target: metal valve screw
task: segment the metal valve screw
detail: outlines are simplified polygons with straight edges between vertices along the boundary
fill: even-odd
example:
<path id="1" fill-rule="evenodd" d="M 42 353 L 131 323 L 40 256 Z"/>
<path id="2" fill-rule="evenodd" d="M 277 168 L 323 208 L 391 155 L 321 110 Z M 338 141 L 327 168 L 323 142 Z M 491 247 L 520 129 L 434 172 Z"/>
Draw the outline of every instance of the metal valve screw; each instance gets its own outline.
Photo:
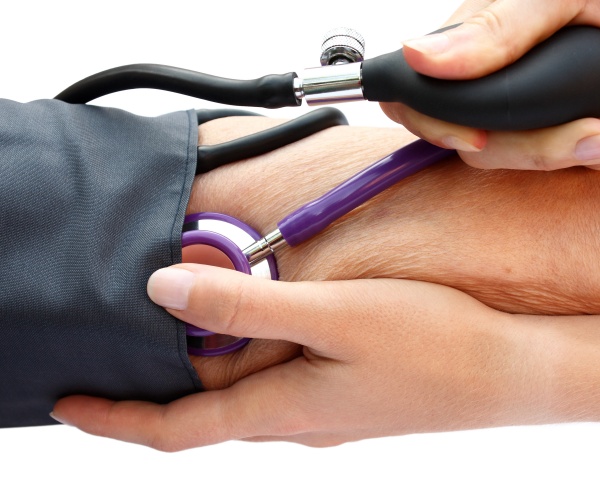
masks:
<path id="1" fill-rule="evenodd" d="M 365 46 L 364 38 L 356 31 L 352 29 L 340 27 L 329 31 L 324 37 L 321 49 L 321 54 L 320 61 L 322 66 L 359 62 L 364 60 Z"/>

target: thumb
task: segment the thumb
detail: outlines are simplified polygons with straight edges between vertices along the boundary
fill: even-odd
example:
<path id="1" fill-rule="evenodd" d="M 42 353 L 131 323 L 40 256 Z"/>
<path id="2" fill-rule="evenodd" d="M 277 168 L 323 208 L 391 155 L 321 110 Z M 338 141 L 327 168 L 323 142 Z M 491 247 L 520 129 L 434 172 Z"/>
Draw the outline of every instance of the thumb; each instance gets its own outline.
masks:
<path id="1" fill-rule="evenodd" d="M 355 299 L 346 290 L 350 287 L 330 282 L 282 282 L 256 278 L 233 270 L 198 264 L 182 264 L 156 271 L 148 280 L 148 296 L 156 303 L 166 308 L 169 313 L 181 320 L 212 332 L 240 337 L 285 340 L 310 347 L 316 350 L 330 352 L 331 342 L 319 335 L 323 322 L 335 320 L 336 309 L 331 307 L 331 303 L 347 303 Z"/>
<path id="2" fill-rule="evenodd" d="M 404 55 L 408 63 L 417 71 L 423 74 L 439 78 L 458 79 L 478 78 L 497 70 L 515 61 L 537 44 L 577 17 L 585 5 L 585 0 L 558 1 L 536 0 L 505 0 L 493 3 L 469 17 L 459 26 L 442 33 L 437 33 L 404 42 Z M 464 12 L 469 10 L 465 6 L 474 2 L 470 0 L 459 9 Z"/>

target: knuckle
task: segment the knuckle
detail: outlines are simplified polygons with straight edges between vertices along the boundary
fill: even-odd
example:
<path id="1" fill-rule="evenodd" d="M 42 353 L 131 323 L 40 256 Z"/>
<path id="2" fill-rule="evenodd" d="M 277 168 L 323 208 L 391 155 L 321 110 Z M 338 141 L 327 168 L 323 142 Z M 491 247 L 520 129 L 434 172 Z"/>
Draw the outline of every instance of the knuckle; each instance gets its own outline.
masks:
<path id="1" fill-rule="evenodd" d="M 150 448 L 166 453 L 171 453 L 182 450 L 184 448 L 177 443 L 176 435 L 171 433 L 162 431 L 159 427 L 150 436 L 147 444 Z"/>
<path id="2" fill-rule="evenodd" d="M 147 445 L 155 450 L 167 453 L 172 453 L 178 451 L 180 451 L 185 448 L 179 444 L 178 433 L 169 428 L 166 416 L 166 410 L 163 409 L 158 420 L 149 430 L 148 442 Z"/>
<path id="3" fill-rule="evenodd" d="M 596 134 L 600 133 L 600 120 L 597 118 L 593 118 L 585 118 L 572 122 L 577 128 L 582 136 Z"/>
<path id="4" fill-rule="evenodd" d="M 506 20 L 500 15 L 494 11 L 489 9 L 485 9 L 475 14 L 468 22 L 483 31 L 486 36 L 490 38 L 490 43 L 486 46 L 495 48 L 497 54 L 502 60 L 503 65 L 514 61 L 519 56 L 518 37 L 512 36 L 513 31 Z"/>
<path id="5" fill-rule="evenodd" d="M 490 170 L 498 168 L 495 161 L 490 161 L 486 154 L 478 153 L 470 153 L 458 152 L 461 159 L 468 165 L 474 168 L 481 170 Z"/>
<path id="6" fill-rule="evenodd" d="M 485 31 L 494 36 L 498 36 L 505 32 L 505 21 L 494 11 L 489 9 L 485 9 L 480 11 L 470 18 L 468 22 L 483 28 Z"/>
<path id="7" fill-rule="evenodd" d="M 167 438 L 160 434 L 154 436 L 151 440 L 149 444 L 150 447 L 158 451 L 166 453 L 173 453 L 181 450 L 182 448 L 176 446 L 174 442 L 171 439 Z"/>
<path id="8" fill-rule="evenodd" d="M 379 103 L 382 110 L 386 115 L 389 118 L 393 121 L 405 125 L 407 120 L 406 116 L 407 108 L 405 105 L 398 103 Z"/>
<path id="9" fill-rule="evenodd" d="M 527 155 L 525 160 L 529 170 L 550 171 L 555 169 L 554 163 L 546 156 L 542 154 L 535 153 Z"/>
<path id="10" fill-rule="evenodd" d="M 574 3 L 578 7 L 577 14 L 578 15 L 587 13 L 591 14 L 593 18 L 597 19 L 597 16 L 600 15 L 600 6 L 596 0 L 579 0 Z"/>
<path id="11" fill-rule="evenodd" d="M 145 431 L 147 438 L 147 445 L 155 450 L 167 453 L 174 453 L 189 448 L 187 433 L 175 424 L 169 405 L 161 407 L 160 411 L 152 420 L 148 422 L 148 426 Z"/>
<path id="12" fill-rule="evenodd" d="M 218 301 L 218 315 L 224 333 L 235 335 L 246 330 L 249 324 L 248 317 L 253 308 L 252 303 L 252 295 L 245 283 L 245 280 L 236 280 L 232 283 L 228 284 L 226 288 L 223 292 L 223 300 Z"/>
<path id="13" fill-rule="evenodd" d="M 441 132 L 437 130 L 440 126 L 437 120 L 422 114 L 410 107 L 400 103 L 393 103 L 390 107 L 382 108 L 388 117 L 394 121 L 404 126 L 407 130 L 413 134 L 427 139 L 435 143 L 438 138 L 433 136 L 441 135 Z"/>

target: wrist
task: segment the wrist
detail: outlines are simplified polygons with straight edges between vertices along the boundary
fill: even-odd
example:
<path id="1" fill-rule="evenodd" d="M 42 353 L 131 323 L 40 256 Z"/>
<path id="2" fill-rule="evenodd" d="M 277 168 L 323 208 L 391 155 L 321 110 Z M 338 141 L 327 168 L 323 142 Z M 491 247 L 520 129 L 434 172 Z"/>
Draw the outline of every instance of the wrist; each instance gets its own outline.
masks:
<path id="1" fill-rule="evenodd" d="M 476 353 L 469 362 L 470 377 L 460 384 L 456 384 L 458 392 L 457 397 L 464 398 L 467 405 L 463 411 L 467 416 L 458 428 L 465 429 L 519 425 L 529 425 L 565 422 L 565 414 L 559 411 L 559 396 L 556 385 L 558 364 L 564 347 L 558 339 L 548 337 L 546 328 L 534 316 L 514 315 L 486 308 L 484 314 L 477 316 L 470 313 L 470 336 L 462 340 L 461 344 L 470 346 L 470 351 Z M 469 389 L 469 380 L 475 380 L 475 385 Z M 468 407 L 470 401 L 474 406 Z"/>
<path id="2" fill-rule="evenodd" d="M 600 337 L 598 333 L 600 326 L 600 316 L 579 316 L 563 317 L 541 316 L 516 316 L 523 328 L 526 335 L 532 334 L 532 357 L 537 368 L 541 391 L 545 397 L 545 414 L 541 414 L 542 423 L 559 422 L 594 421 L 600 420 Z"/>

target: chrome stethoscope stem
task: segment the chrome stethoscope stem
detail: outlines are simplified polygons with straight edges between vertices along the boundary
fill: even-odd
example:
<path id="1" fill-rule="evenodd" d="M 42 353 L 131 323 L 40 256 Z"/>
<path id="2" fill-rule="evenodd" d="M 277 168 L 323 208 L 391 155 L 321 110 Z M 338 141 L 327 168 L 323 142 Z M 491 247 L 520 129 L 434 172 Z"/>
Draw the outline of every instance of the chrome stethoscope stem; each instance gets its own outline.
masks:
<path id="1" fill-rule="evenodd" d="M 286 243 L 279 229 L 276 229 L 260 239 L 256 241 L 242 251 L 251 266 L 263 260 L 274 253 L 275 249 L 280 247 Z"/>

